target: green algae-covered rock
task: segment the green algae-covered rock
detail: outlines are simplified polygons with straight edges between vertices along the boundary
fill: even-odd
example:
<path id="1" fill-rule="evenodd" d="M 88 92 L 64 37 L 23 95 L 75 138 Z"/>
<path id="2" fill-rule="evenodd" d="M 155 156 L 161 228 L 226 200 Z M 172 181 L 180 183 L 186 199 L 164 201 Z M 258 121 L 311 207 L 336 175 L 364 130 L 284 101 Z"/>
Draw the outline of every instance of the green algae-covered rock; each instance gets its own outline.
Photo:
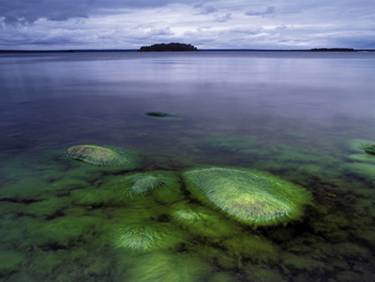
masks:
<path id="1" fill-rule="evenodd" d="M 157 223 L 143 222 L 145 223 L 128 224 L 118 230 L 118 235 L 115 241 L 116 247 L 123 248 L 134 251 L 151 251 L 165 249 L 173 247 L 182 240 L 182 236 L 180 232 L 168 224 L 162 223 Z"/>
<path id="2" fill-rule="evenodd" d="M 135 282 L 163 282 L 176 281 L 181 282 L 206 281 L 204 278 L 210 274 L 210 267 L 203 261 L 195 257 L 188 255 L 176 255 L 168 253 L 152 253 L 133 259 L 130 266 L 126 281 Z"/>
<path id="3" fill-rule="evenodd" d="M 0 277 L 4 275 L 7 275 L 17 271 L 18 269 L 25 259 L 25 258 L 24 254 L 19 252 L 6 250 L 0 250 Z"/>
<path id="4" fill-rule="evenodd" d="M 94 145 L 77 145 L 71 147 L 67 149 L 66 154 L 68 158 L 81 161 L 92 165 L 99 166 L 117 166 L 128 169 L 133 169 L 139 166 L 139 160 L 133 152 L 120 150 Z"/>
<path id="5" fill-rule="evenodd" d="M 253 226 L 265 226 L 285 222 L 300 217 L 303 212 L 303 206 L 309 202 L 311 197 L 309 192 L 298 186 L 269 174 L 250 170 L 212 167 L 212 168 L 195 169 L 184 172 L 183 176 L 186 182 L 188 188 L 198 199 L 215 207 L 239 222 Z"/>

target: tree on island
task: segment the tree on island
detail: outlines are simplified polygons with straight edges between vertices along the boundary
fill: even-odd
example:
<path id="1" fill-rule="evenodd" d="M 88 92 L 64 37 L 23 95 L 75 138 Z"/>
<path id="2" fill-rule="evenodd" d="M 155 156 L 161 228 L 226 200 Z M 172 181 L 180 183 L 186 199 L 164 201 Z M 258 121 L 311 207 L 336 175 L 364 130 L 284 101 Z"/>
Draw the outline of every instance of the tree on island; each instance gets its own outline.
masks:
<path id="1" fill-rule="evenodd" d="M 156 44 L 149 46 L 143 46 L 138 50 L 142 52 L 153 51 L 159 51 L 157 52 L 166 51 L 198 51 L 197 47 L 194 46 L 190 44 L 175 43 L 171 43 L 167 44 L 164 43 L 160 44 Z"/>

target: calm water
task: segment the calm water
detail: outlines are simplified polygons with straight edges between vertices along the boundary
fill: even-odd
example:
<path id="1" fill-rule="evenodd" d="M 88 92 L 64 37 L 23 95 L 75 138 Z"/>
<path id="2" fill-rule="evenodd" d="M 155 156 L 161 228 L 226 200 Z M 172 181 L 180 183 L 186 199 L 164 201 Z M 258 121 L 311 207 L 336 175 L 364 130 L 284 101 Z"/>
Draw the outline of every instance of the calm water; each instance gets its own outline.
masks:
<path id="1" fill-rule="evenodd" d="M 189 54 L 161 53 L 125 53 L 95 53 L 0 55 L 0 280 L 5 281 L 375 281 L 375 157 L 366 156 L 351 145 L 356 138 L 375 142 L 375 53 L 315 53 L 209 52 Z M 200 165 L 241 167 L 266 171 L 306 188 L 313 194 L 313 203 L 307 207 L 303 217 L 286 225 L 254 229 L 236 223 L 210 207 L 205 207 L 190 195 L 182 183 L 180 172 Z M 115 178 L 150 171 L 171 174 L 183 191 L 172 200 L 156 199 L 153 195 L 132 199 L 120 204 L 115 200 L 104 203 L 99 198 L 84 202 L 96 191 L 106 189 Z M 143 166 L 135 171 L 113 171 L 66 159 L 64 152 L 70 146 L 78 144 L 97 144 L 133 150 L 141 155 Z M 195 229 L 173 219 L 174 210 L 182 205 L 206 209 L 216 217 L 215 224 Z M 151 111 L 169 112 L 175 116 L 168 118 L 153 118 L 144 114 Z M 122 231 L 131 247 L 116 244 Z M 127 232 L 127 226 L 137 226 L 145 233 Z M 229 224 L 232 233 L 221 235 L 220 228 Z M 153 248 L 144 247 L 150 242 Z"/>

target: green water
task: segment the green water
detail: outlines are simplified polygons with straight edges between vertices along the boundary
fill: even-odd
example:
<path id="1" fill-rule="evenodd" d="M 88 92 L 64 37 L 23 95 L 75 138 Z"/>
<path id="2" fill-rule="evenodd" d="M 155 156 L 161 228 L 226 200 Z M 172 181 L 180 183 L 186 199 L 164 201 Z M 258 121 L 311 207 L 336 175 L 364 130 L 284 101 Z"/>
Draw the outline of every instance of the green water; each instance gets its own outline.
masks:
<path id="1" fill-rule="evenodd" d="M 207 53 L 195 55 L 164 54 L 160 55 L 118 54 L 63 55 L 0 58 L 0 131 L 0 276 L 2 281 L 374 281 L 375 227 L 375 157 L 363 152 L 353 140 L 358 139 L 375 141 L 374 84 L 371 78 L 374 71 L 375 56 L 366 54 L 352 55 Z M 306 205 L 302 216 L 286 223 L 257 228 L 238 222 L 213 206 L 203 202 L 191 193 L 183 176 L 184 170 L 213 166 L 250 169 L 270 173 L 311 192 L 312 202 Z M 96 166 L 67 158 L 65 149 L 77 144 L 97 144 L 132 151 L 139 156 L 140 163 L 134 168 Z M 172 115 L 164 117 L 147 116 L 146 112 L 166 112 Z M 148 181 L 133 184 L 146 176 Z"/>

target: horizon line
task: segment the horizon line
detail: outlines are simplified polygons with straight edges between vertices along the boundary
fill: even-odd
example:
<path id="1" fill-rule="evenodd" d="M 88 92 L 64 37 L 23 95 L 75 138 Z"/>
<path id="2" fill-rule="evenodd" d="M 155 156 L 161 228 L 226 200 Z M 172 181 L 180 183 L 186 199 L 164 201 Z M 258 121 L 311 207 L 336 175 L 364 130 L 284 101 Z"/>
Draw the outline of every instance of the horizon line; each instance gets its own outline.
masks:
<path id="1" fill-rule="evenodd" d="M 276 52 L 289 52 L 293 51 L 298 52 L 304 52 L 313 51 L 317 52 L 322 51 L 322 52 L 326 51 L 327 52 L 331 51 L 344 52 L 355 52 L 368 51 L 372 52 L 375 51 L 375 48 L 347 48 L 331 47 L 333 48 L 325 47 L 318 47 L 320 48 L 296 49 L 267 49 L 245 48 L 225 48 L 199 49 L 195 51 L 153 51 L 156 52 L 190 52 L 195 53 L 193 52 L 224 51 L 254 51 L 254 52 L 258 51 L 271 52 L 271 51 Z M 84 52 L 139 52 L 139 49 L 116 49 L 118 48 L 110 49 L 112 48 L 106 49 L 98 49 L 84 48 L 82 49 L 78 48 L 76 49 L 0 49 L 0 53 L 23 52 Z M 147 53 L 151 51 L 146 52 L 140 52 L 143 53 Z"/>

